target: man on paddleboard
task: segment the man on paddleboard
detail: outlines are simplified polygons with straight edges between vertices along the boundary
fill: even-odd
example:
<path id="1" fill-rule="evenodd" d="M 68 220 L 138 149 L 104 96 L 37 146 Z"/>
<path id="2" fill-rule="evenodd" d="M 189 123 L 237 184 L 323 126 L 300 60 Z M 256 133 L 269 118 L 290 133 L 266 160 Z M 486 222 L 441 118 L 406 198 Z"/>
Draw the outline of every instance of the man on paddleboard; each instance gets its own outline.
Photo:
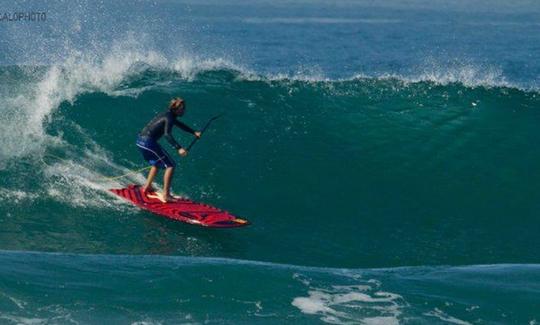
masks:
<path id="1" fill-rule="evenodd" d="M 170 103 L 168 110 L 156 116 L 143 128 L 138 137 L 136 144 L 146 161 L 152 166 L 149 172 L 146 183 L 142 189 L 143 193 L 150 198 L 156 198 L 165 203 L 173 201 L 174 197 L 170 193 L 170 186 L 176 164 L 166 151 L 159 145 L 158 140 L 163 136 L 173 146 L 180 156 L 186 156 L 188 152 L 178 144 L 172 135 L 172 127 L 176 126 L 185 131 L 194 135 L 195 137 L 200 138 L 202 132 L 196 131 L 180 121 L 176 118 L 184 115 L 186 107 L 184 99 L 178 98 L 173 98 Z M 153 193 L 152 183 L 157 173 L 158 169 L 165 169 L 163 180 L 164 184 L 162 193 Z"/>

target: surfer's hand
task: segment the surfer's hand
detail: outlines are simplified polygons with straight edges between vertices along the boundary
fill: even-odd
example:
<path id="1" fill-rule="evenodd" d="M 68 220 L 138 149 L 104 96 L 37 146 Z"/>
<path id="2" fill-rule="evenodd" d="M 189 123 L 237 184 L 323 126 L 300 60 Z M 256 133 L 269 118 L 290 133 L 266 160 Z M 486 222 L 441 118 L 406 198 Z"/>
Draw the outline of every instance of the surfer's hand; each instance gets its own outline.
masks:
<path id="1" fill-rule="evenodd" d="M 179 155 L 182 156 L 186 156 L 188 153 L 188 151 L 183 148 L 180 148 L 178 151 Z"/>
<path id="2" fill-rule="evenodd" d="M 195 131 L 197 132 L 194 132 L 194 136 L 198 138 L 201 138 L 201 134 L 203 134 L 199 131 Z"/>

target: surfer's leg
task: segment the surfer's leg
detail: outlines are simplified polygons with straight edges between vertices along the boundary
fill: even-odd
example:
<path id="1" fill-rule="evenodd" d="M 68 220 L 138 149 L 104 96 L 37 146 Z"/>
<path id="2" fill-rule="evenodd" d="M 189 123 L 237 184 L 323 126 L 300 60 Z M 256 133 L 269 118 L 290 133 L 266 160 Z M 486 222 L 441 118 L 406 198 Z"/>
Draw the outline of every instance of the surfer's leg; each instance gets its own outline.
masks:
<path id="1" fill-rule="evenodd" d="M 165 169 L 164 178 L 163 198 L 168 201 L 168 200 L 172 199 L 171 195 L 170 194 L 170 188 L 171 182 L 173 175 L 174 171 L 174 167 L 168 167 Z"/>
<path id="2" fill-rule="evenodd" d="M 145 185 L 144 185 L 142 189 L 145 194 L 149 192 L 153 192 L 152 184 L 155 177 L 157 173 L 158 169 L 156 166 L 152 166 L 148 174 L 147 180 Z"/>
<path id="3" fill-rule="evenodd" d="M 168 167 L 165 169 L 164 178 L 164 183 L 163 190 L 161 193 L 151 194 L 147 195 L 148 198 L 155 198 L 159 200 L 164 203 L 170 202 L 174 201 L 174 196 L 173 198 L 170 194 L 170 187 L 171 181 L 174 171 L 174 167 Z"/>

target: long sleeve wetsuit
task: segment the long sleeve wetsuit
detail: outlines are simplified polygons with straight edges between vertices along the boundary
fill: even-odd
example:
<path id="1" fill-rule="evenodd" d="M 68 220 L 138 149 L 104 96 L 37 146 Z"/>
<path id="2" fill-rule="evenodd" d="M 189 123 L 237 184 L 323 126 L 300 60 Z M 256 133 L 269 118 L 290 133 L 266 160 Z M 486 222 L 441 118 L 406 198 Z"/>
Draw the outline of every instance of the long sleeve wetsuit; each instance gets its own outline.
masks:
<path id="1" fill-rule="evenodd" d="M 172 135 L 172 127 L 176 126 L 189 133 L 194 134 L 195 132 L 192 128 L 181 122 L 176 119 L 176 115 L 170 111 L 160 113 L 160 114 L 150 121 L 142 130 L 139 135 L 143 137 L 147 137 L 157 141 L 164 135 L 167 141 L 177 150 L 182 148 L 176 141 Z"/>

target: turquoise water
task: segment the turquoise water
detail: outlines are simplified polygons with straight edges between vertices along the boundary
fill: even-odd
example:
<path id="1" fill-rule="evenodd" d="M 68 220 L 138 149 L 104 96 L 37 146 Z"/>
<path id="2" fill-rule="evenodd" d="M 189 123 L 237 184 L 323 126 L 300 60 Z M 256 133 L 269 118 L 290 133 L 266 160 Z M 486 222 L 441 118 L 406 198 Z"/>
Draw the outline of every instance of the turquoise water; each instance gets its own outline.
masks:
<path id="1" fill-rule="evenodd" d="M 47 23 L 1 23 L 0 44 L 9 45 L 0 55 L 0 223 L 0 322 L 5 323 L 300 323 L 364 323 L 369 324 L 422 323 L 537 323 L 540 319 L 539 222 L 540 197 L 539 66 L 534 54 L 538 49 L 538 5 L 524 1 L 510 7 L 497 1 L 489 9 L 474 1 L 472 7 L 416 1 L 409 8 L 392 1 L 376 5 L 363 2 L 313 3 L 205 3 L 139 2 L 127 7 L 114 3 L 77 2 L 71 11 L 61 2 L 49 2 Z M 137 132 L 175 96 L 185 97 L 188 107 L 184 122 L 201 128 L 210 117 L 224 112 L 185 158 L 176 157 L 179 167 L 173 183 L 173 192 L 226 209 L 253 224 L 240 229 L 205 229 L 167 220 L 139 210 L 108 193 L 108 189 L 145 181 L 143 173 L 113 180 L 107 179 L 145 166 L 134 144 Z M 179 143 L 188 144 L 191 136 L 175 131 Z M 28 35 L 42 35 L 33 42 L 23 42 Z"/>
<path id="2" fill-rule="evenodd" d="M 114 323 L 278 323 L 284 322 L 306 324 L 318 322 L 339 323 L 393 324 L 400 320 L 407 323 L 422 324 L 465 324 L 460 319 L 481 320 L 486 323 L 527 323 L 534 319 L 538 304 L 539 267 L 531 265 L 505 265 L 450 267 L 411 267 L 387 269 L 346 269 L 316 268 L 219 258 L 197 258 L 172 256 L 74 255 L 18 252 L 1 252 L 2 262 L 0 269 L 3 280 L 0 301 L 3 321 L 18 323 L 69 323 L 78 322 L 91 324 Z"/>

